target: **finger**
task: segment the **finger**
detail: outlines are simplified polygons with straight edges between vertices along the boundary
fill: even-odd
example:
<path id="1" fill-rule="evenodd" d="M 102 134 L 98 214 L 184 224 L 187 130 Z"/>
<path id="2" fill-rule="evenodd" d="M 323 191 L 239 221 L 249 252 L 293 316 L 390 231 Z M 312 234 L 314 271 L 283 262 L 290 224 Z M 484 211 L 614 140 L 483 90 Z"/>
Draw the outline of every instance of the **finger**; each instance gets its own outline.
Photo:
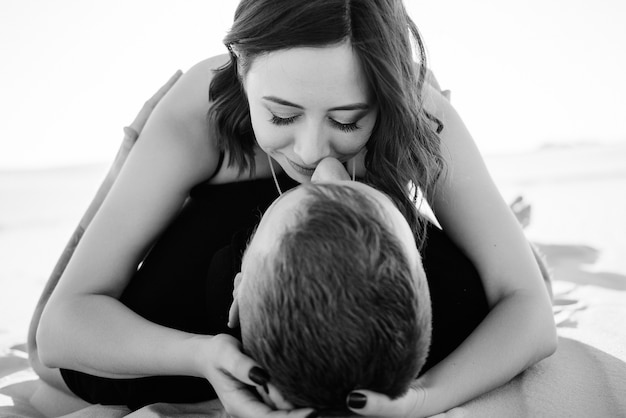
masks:
<path id="1" fill-rule="evenodd" d="M 275 406 L 275 409 L 285 410 L 289 410 L 294 409 L 294 405 L 283 397 L 282 393 L 272 384 L 267 384 L 268 391 L 268 395 L 272 402 Z"/>
<path id="2" fill-rule="evenodd" d="M 152 103 L 153 108 L 165 95 L 178 80 L 181 76 L 183 74 L 181 70 L 177 70 L 161 88 L 146 102 Z"/>
<path id="3" fill-rule="evenodd" d="M 310 408 L 304 409 L 280 410 L 272 410 L 270 407 L 255 399 L 251 399 L 246 402 L 242 402 L 233 408 L 229 408 L 228 415 L 244 418 L 316 418 L 320 416 L 316 411 Z"/>
<path id="4" fill-rule="evenodd" d="M 279 410 L 273 411 L 266 416 L 273 418 L 316 418 L 320 416 L 315 410 L 311 409 L 296 409 L 287 411 Z"/>
<path id="5" fill-rule="evenodd" d="M 260 402 L 251 392 L 238 392 L 237 395 L 227 394 L 222 401 L 228 415 L 232 417 L 247 418 L 315 418 L 320 417 L 316 411 L 310 408 L 303 409 L 277 410 L 269 403 Z M 267 394 L 260 392 L 262 399 L 267 399 Z M 233 402 L 225 403 L 231 400 L 231 395 Z M 229 405 L 228 409 L 225 405 Z"/>
<path id="6" fill-rule="evenodd" d="M 125 139 L 128 139 L 131 143 L 135 143 L 137 139 L 139 134 L 136 130 L 129 126 L 127 126 L 123 128 Z"/>
<path id="7" fill-rule="evenodd" d="M 282 409 L 276 409 L 268 394 L 262 389 L 256 389 L 265 403 L 261 402 L 249 391 L 243 392 L 238 392 L 236 400 L 233 396 L 233 402 L 226 403 L 224 400 L 231 400 L 227 398 L 233 395 L 228 393 L 222 401 L 224 405 L 230 405 L 227 412 L 229 416 L 245 418 L 260 418 L 264 417 L 269 418 L 316 418 L 320 416 L 313 408 L 297 409 L 290 408 L 286 410 Z"/>
<path id="8" fill-rule="evenodd" d="M 510 203 L 510 207 L 514 207 L 524 202 L 524 197 L 520 195 L 519 195 L 513 200 L 514 201 Z"/>
<path id="9" fill-rule="evenodd" d="M 251 358 L 244 354 L 241 350 L 241 342 L 229 335 L 225 334 L 219 334 L 213 337 L 213 343 L 214 361 L 216 365 L 221 365 L 215 369 L 220 372 L 216 374 L 212 374 L 212 379 L 218 381 L 226 387 L 236 390 L 246 385 L 251 386 L 261 386 L 267 391 L 266 386 L 269 380 L 269 373 L 263 369 Z"/>
<path id="10" fill-rule="evenodd" d="M 252 386 L 262 386 L 267 391 L 266 386 L 270 379 L 268 372 L 263 369 L 251 358 L 241 352 L 239 347 L 234 347 L 231 351 L 225 358 L 224 366 L 227 372 L 234 378 L 242 382 Z"/>
<path id="11" fill-rule="evenodd" d="M 224 408 L 229 417 L 246 418 L 261 417 L 266 416 L 272 412 L 272 408 L 258 399 L 252 392 L 246 389 L 239 389 L 239 390 L 228 392 L 218 394 Z"/>
<path id="12" fill-rule="evenodd" d="M 349 409 L 358 414 L 364 416 L 389 417 L 404 417 L 417 415 L 420 410 L 424 400 L 424 394 L 422 389 L 412 387 L 402 396 L 398 398 L 392 399 L 385 395 L 374 392 L 363 390 L 350 393 L 347 400 L 347 405 Z"/>
<path id="13" fill-rule="evenodd" d="M 261 398 L 265 404 L 269 406 L 272 409 L 278 409 L 274 402 L 271 398 L 269 394 L 262 388 L 257 387 L 257 393 Z"/>

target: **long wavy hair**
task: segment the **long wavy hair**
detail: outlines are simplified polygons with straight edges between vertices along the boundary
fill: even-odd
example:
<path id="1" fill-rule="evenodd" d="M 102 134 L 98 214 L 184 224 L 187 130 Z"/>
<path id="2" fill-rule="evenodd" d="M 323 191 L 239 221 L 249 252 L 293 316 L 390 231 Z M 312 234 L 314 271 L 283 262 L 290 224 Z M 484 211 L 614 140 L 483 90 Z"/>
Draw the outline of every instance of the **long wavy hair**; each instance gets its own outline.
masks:
<path id="1" fill-rule="evenodd" d="M 439 121 L 425 111 L 421 100 L 427 72 L 425 48 L 416 26 L 407 13 L 401 0 L 242 0 L 236 9 L 234 23 L 223 42 L 231 52 L 229 62 L 217 70 L 210 86 L 209 97 L 212 105 L 207 116 L 209 127 L 217 139 L 219 148 L 229 153 L 228 165 L 237 165 L 241 172 L 254 171 L 254 146 L 256 142 L 250 119 L 248 102 L 241 82 L 255 57 L 278 50 L 299 47 L 323 47 L 349 41 L 359 59 L 379 111 L 377 121 L 366 146 L 365 166 L 367 171 L 364 181 L 389 195 L 407 219 L 413 230 L 420 248 L 425 240 L 426 220 L 419 216 L 416 206 L 420 193 L 428 202 L 435 189 L 436 182 L 444 168 L 438 133 L 443 127 Z"/>

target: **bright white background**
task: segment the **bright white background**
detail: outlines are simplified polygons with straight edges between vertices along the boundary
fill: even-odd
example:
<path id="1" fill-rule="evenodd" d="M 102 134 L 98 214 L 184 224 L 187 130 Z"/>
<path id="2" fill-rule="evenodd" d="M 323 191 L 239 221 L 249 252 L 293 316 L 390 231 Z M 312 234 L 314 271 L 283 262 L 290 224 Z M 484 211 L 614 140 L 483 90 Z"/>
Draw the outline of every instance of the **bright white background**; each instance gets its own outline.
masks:
<path id="1" fill-rule="evenodd" d="M 230 24 L 237 0 L 1 0 L 0 5 L 0 169 L 29 168 L 109 161 L 114 156 L 124 125 L 130 122 L 144 101 L 178 68 L 185 70 L 198 61 L 224 51 L 221 41 Z M 453 101 L 485 154 L 533 149 L 548 144 L 626 142 L 626 2 L 622 0 L 528 0 L 508 3 L 500 0 L 404 0 L 424 36 L 432 66 L 443 87 L 452 90 Z"/>

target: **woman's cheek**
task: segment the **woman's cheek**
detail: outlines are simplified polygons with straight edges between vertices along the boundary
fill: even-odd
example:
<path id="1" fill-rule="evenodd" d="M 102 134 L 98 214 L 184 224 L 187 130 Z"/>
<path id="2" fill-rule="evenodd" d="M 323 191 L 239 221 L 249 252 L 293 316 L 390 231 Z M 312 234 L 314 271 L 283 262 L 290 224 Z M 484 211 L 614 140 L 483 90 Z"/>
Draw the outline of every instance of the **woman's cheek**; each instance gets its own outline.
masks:
<path id="1" fill-rule="evenodd" d="M 279 128 L 273 125 L 268 121 L 256 121 L 252 118 L 252 125 L 258 145 L 264 150 L 268 151 L 282 148 L 288 144 L 288 140 L 286 134 L 287 129 L 283 128 Z"/>

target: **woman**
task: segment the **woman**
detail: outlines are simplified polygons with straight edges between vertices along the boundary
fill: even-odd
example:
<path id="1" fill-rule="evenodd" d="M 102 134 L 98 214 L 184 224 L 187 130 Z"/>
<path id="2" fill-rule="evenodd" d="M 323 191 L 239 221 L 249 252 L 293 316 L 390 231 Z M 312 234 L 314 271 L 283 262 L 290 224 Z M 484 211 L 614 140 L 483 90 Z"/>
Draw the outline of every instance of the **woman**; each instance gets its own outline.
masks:
<path id="1" fill-rule="evenodd" d="M 422 44 L 416 29 L 400 1 L 277 1 L 243 0 L 237 9 L 234 25 L 224 41 L 231 54 L 204 60 L 185 73 L 155 108 L 105 200 L 83 237 L 36 324 L 38 344 L 34 364 L 75 370 L 107 378 L 128 378 L 155 375 L 184 375 L 207 379 L 231 416 L 281 415 L 254 400 L 244 385 L 267 383 L 267 378 L 240 350 L 236 340 L 223 334 L 213 336 L 178 330 L 144 319 L 120 300 L 137 281 L 137 267 L 155 244 L 171 238 L 164 230 L 180 223 L 187 212 L 180 210 L 191 193 L 203 193 L 194 186 L 225 186 L 238 192 L 213 195 L 212 206 L 228 208 L 230 198 L 272 200 L 275 196 L 254 194 L 256 182 L 272 182 L 279 190 L 309 181 L 318 162 L 329 156 L 340 160 L 350 173 L 390 195 L 406 217 L 427 254 L 424 261 L 430 282 L 429 258 L 441 257 L 434 269 L 446 265 L 446 252 L 452 242 L 471 263 L 468 268 L 454 266 L 433 285 L 453 289 L 455 278 L 477 272 L 489 307 L 486 317 L 482 306 L 452 315 L 485 318 L 457 348 L 420 377 L 411 391 L 395 401 L 361 389 L 348 397 L 348 406 L 358 414 L 381 416 L 426 416 L 441 412 L 499 386 L 555 350 L 556 336 L 550 301 L 529 246 L 517 222 L 499 194 L 468 131 L 446 99 L 424 83 L 426 68 Z M 432 208 L 446 235 L 439 235 L 414 209 L 415 195 L 408 186 L 413 182 Z M 54 371 L 37 366 L 43 378 L 62 387 L 67 383 Z M 412 44 L 417 46 L 418 65 L 414 65 Z M 292 414 L 309 414 L 307 409 Z"/>

